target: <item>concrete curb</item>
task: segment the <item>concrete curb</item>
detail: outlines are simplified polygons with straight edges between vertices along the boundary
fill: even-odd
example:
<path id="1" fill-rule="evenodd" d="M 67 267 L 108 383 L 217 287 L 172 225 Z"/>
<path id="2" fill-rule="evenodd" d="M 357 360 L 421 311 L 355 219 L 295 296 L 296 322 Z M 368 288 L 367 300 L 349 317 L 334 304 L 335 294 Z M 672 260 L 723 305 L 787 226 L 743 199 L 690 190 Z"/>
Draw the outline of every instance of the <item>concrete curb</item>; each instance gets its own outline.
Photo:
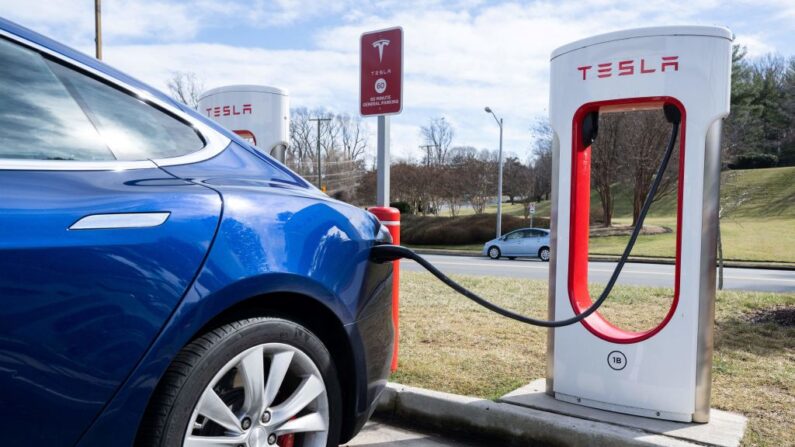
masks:
<path id="1" fill-rule="evenodd" d="M 743 268 L 754 269 L 795 271 L 795 264 L 791 263 L 760 262 L 742 261 L 725 261 L 724 266 L 728 268 Z M 481 252 L 465 250 L 437 249 L 429 249 L 410 247 L 419 254 L 426 255 L 440 255 L 470 257 L 484 257 Z M 628 261 L 632 263 L 653 264 L 664 264 L 673 265 L 675 261 L 671 258 L 643 257 L 635 256 L 630 256 Z M 614 262 L 618 260 L 620 256 L 604 255 L 593 255 L 588 257 L 590 262 Z"/>
<path id="2" fill-rule="evenodd" d="M 633 447 L 637 446 L 694 447 L 694 444 L 638 430 L 503 403 L 389 383 L 381 397 L 376 412 L 379 416 L 401 420 L 410 424 L 459 435 L 472 436 L 503 445 L 523 446 L 540 444 L 554 446 L 586 447 Z"/>

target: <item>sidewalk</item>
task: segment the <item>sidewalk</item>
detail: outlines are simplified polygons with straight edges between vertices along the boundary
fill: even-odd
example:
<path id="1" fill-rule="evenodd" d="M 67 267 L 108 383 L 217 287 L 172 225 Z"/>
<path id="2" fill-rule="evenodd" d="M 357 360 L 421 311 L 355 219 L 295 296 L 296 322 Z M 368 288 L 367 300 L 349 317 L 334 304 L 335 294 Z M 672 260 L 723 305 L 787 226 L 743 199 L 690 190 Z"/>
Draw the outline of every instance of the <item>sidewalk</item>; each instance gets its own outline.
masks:
<path id="1" fill-rule="evenodd" d="M 377 420 L 368 422 L 357 436 L 342 447 L 461 447 L 482 447 L 488 445 L 454 439 L 401 426 L 391 424 L 391 421 Z"/>

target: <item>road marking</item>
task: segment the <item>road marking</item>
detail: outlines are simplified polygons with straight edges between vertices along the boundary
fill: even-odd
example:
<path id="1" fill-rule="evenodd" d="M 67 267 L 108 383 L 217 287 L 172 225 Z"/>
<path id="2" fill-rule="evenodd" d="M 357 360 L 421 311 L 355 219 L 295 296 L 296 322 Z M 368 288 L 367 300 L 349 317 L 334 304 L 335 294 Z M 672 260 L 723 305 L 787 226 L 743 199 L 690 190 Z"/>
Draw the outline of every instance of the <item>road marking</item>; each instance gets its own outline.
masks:
<path id="1" fill-rule="evenodd" d="M 517 265 L 509 263 L 505 261 L 497 261 L 497 263 L 467 263 L 443 261 L 435 261 L 433 265 L 467 266 L 465 267 L 482 267 L 493 268 L 497 267 L 501 268 L 506 267 L 524 269 L 549 270 L 547 266 Z M 784 282 L 790 282 L 795 283 L 795 278 L 791 279 L 787 278 L 773 278 L 725 275 L 723 279 L 757 281 Z M 622 270 L 621 274 L 642 275 L 674 276 L 674 272 L 635 271 L 631 270 Z M 614 270 L 596 269 L 589 269 L 589 272 L 602 273 L 612 273 Z"/>

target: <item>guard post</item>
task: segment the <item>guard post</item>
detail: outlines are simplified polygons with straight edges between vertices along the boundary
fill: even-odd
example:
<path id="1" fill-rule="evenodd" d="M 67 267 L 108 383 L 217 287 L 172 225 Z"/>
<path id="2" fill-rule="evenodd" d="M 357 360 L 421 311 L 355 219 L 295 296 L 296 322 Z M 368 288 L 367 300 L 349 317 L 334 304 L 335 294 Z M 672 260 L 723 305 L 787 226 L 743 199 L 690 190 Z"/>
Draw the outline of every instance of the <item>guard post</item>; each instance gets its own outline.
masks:
<path id="1" fill-rule="evenodd" d="M 393 263 L 392 311 L 392 315 L 394 331 L 394 344 L 391 368 L 392 372 L 397 371 L 399 348 L 399 283 L 400 261 L 396 259 Z M 385 207 L 379 206 L 367 209 L 378 218 L 381 224 L 387 227 L 393 240 L 393 244 L 400 245 L 400 213 L 398 209 L 391 207 Z"/>

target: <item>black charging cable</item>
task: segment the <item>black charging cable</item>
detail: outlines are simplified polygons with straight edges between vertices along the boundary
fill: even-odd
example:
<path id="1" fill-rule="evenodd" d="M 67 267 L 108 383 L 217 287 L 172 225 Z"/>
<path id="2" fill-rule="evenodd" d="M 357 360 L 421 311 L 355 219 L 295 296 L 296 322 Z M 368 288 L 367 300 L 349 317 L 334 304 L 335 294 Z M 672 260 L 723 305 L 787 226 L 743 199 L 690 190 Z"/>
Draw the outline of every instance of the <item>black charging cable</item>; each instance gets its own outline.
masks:
<path id="1" fill-rule="evenodd" d="M 672 125 L 671 135 L 655 176 L 627 245 L 612 274 L 607 284 L 597 300 L 589 308 L 570 318 L 554 321 L 537 319 L 521 315 L 501 307 L 470 291 L 451 279 L 422 257 L 413 251 L 405 247 L 393 245 L 379 245 L 372 248 L 371 259 L 376 262 L 388 262 L 403 258 L 414 260 L 449 287 L 478 304 L 494 312 L 517 321 L 535 326 L 552 328 L 566 326 L 580 322 L 595 312 L 606 300 L 613 288 L 633 248 L 663 177 L 674 149 L 679 130 L 679 125 L 681 121 L 681 113 L 675 105 L 665 104 L 663 108 L 666 118 Z M 595 129 L 596 125 L 590 126 Z"/>

